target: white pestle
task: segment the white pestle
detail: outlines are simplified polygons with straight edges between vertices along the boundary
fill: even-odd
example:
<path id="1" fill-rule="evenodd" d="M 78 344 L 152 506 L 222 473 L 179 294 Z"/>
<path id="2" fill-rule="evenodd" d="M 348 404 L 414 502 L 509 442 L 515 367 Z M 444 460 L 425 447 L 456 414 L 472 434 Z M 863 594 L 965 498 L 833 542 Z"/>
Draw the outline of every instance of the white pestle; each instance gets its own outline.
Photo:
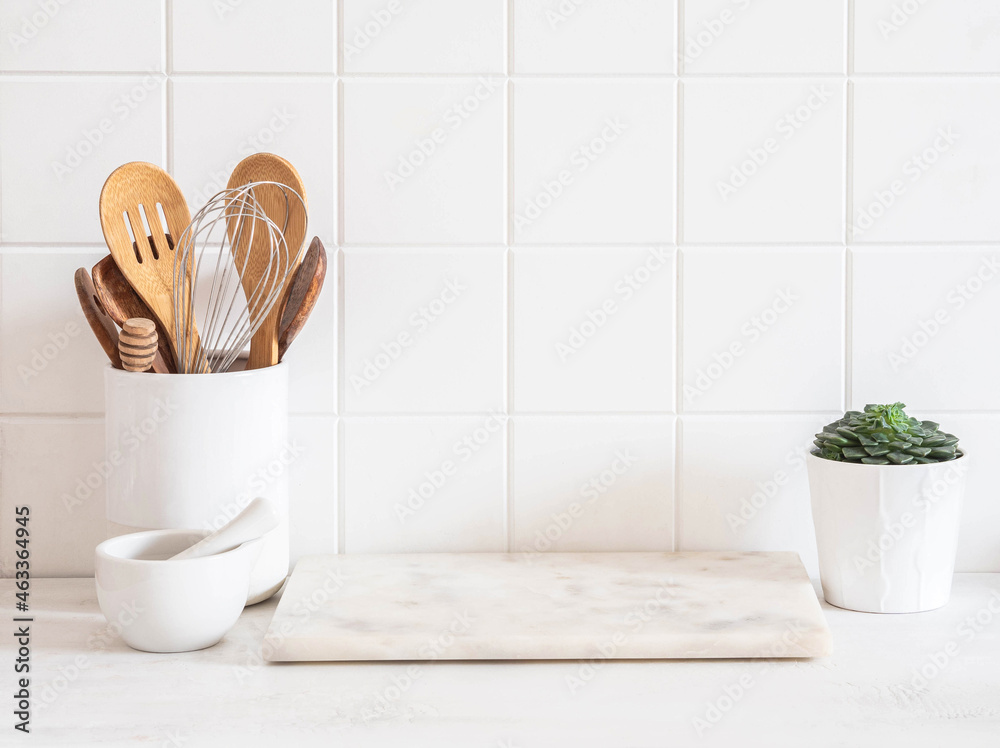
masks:
<path id="1" fill-rule="evenodd" d="M 188 548 L 167 560 L 179 560 L 203 557 L 231 550 L 246 542 L 256 539 L 278 526 L 279 519 L 271 503 L 264 498 L 254 498 L 243 511 L 225 525 Z"/>

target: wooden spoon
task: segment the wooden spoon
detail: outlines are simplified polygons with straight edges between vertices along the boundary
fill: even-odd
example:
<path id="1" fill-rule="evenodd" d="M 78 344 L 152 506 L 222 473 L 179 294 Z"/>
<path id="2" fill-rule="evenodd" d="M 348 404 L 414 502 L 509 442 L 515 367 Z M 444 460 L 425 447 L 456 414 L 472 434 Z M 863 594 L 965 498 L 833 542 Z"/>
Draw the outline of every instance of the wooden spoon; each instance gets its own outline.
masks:
<path id="1" fill-rule="evenodd" d="M 254 182 L 274 182 L 288 187 L 301 197 L 301 203 L 276 185 L 263 185 L 254 189 L 254 195 L 268 217 L 283 229 L 289 259 L 288 278 L 292 278 L 301 260 L 300 252 L 307 231 L 306 196 L 301 177 L 288 161 L 274 154 L 256 153 L 242 160 L 234 169 L 227 186 L 232 189 Z M 280 360 L 279 347 L 279 325 L 291 288 L 291 282 L 286 281 L 274 305 L 252 338 L 247 368 L 252 369 L 275 365 Z M 266 285 L 264 276 L 275 269 L 269 268 L 270 238 L 266 229 L 253 230 L 253 244 L 246 247 L 234 247 L 234 251 L 239 255 L 238 263 L 241 267 L 247 252 L 250 256 L 240 280 L 249 299 L 254 295 L 255 290 Z"/>
<path id="2" fill-rule="evenodd" d="M 328 263 L 326 251 L 319 237 L 314 237 L 294 277 L 281 318 L 279 342 L 279 361 L 282 360 L 291 343 L 298 335 L 314 308 L 324 283 Z"/>
<path id="3" fill-rule="evenodd" d="M 134 318 L 152 319 L 153 315 L 149 308 L 137 295 L 116 265 L 112 256 L 107 255 L 93 267 L 93 283 L 99 300 L 109 315 L 119 326 L 124 327 L 127 320 Z M 153 362 L 152 368 L 155 373 L 172 373 L 177 371 L 169 345 L 161 326 L 157 324 L 157 338 L 158 353 Z"/>
<path id="4" fill-rule="evenodd" d="M 115 169 L 103 186 L 100 198 L 101 223 L 105 238 L 115 262 L 124 277 L 147 306 L 166 337 L 176 362 L 179 358 L 175 328 L 174 293 L 175 289 L 173 237 L 179 237 L 190 222 L 190 213 L 180 190 L 172 178 L 161 167 L 145 162 L 132 162 Z M 179 303 L 190 305 L 192 262 L 178 281 L 183 283 Z M 192 351 L 198 351 L 199 341 L 191 319 Z M 208 372 L 207 365 L 202 365 L 197 372 Z"/>
<path id="5" fill-rule="evenodd" d="M 93 332 L 115 368 L 122 369 L 122 363 L 118 349 L 118 342 L 119 336 L 117 328 L 101 304 L 90 276 L 85 268 L 79 268 L 75 273 L 74 277 L 76 290 L 83 312 Z"/>

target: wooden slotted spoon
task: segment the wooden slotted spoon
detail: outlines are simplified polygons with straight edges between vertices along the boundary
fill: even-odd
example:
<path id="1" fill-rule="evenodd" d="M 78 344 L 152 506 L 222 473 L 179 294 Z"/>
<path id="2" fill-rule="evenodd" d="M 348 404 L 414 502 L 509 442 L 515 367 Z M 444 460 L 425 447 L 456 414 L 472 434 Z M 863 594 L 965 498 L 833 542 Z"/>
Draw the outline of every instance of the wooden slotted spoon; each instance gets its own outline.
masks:
<path id="1" fill-rule="evenodd" d="M 102 189 L 100 200 L 101 223 L 106 242 L 121 273 L 146 305 L 164 333 L 175 359 L 178 360 L 174 304 L 175 279 L 174 266 L 174 244 L 191 221 L 190 213 L 181 191 L 169 174 L 154 164 L 143 162 L 131 162 L 118 168 L 109 176 Z M 192 268 L 188 268 L 184 278 L 185 290 L 189 294 Z M 197 332 L 192 329 L 191 336 L 197 351 Z"/>
<path id="2" fill-rule="evenodd" d="M 293 278 L 302 257 L 301 251 L 307 232 L 307 202 L 303 183 L 296 169 L 284 158 L 268 153 L 259 153 L 246 157 L 235 167 L 227 187 L 233 189 L 255 182 L 274 182 L 288 187 L 301 198 L 301 202 L 275 185 L 262 185 L 254 188 L 254 196 L 268 217 L 283 230 L 289 260 L 288 279 Z M 288 280 L 264 321 L 252 337 L 247 369 L 261 368 L 277 364 L 280 360 L 279 345 L 279 327 L 292 283 Z M 267 265 L 270 254 L 269 238 L 265 230 L 253 231 L 252 245 L 248 247 L 233 247 L 236 252 L 249 252 L 249 259 L 240 281 L 249 299 L 260 285 L 265 274 L 276 272 Z"/>

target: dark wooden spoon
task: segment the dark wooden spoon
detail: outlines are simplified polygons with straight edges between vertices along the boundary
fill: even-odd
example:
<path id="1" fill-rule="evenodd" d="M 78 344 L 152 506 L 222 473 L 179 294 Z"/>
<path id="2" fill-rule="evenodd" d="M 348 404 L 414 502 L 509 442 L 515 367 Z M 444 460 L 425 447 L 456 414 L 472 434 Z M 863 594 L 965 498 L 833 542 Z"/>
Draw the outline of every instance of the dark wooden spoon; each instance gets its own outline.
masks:
<path id="1" fill-rule="evenodd" d="M 93 269 L 93 283 L 97 296 L 107 313 L 119 326 L 124 326 L 127 319 L 138 318 L 155 319 L 154 315 L 128 282 L 115 263 L 114 258 L 109 254 L 96 264 Z M 158 347 L 158 354 L 154 360 L 152 370 L 156 373 L 169 373 L 176 372 L 173 356 L 166 336 L 157 321 Z"/>
<path id="2" fill-rule="evenodd" d="M 314 237 L 295 274 L 279 324 L 279 362 L 305 324 L 314 308 L 324 283 L 328 261 L 326 251 L 319 237 Z"/>
<path id="3" fill-rule="evenodd" d="M 105 310 L 99 299 L 90 275 L 85 268 L 79 268 L 74 275 L 76 291 L 84 314 L 93 332 L 115 368 L 122 369 L 122 363 L 118 349 L 118 342 L 119 334 L 116 326 Z"/>

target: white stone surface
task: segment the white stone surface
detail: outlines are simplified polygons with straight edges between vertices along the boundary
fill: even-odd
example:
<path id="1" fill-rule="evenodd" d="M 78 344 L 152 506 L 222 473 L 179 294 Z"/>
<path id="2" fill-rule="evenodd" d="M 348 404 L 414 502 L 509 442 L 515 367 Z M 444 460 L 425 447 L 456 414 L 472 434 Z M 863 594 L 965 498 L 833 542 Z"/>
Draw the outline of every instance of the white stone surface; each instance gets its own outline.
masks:
<path id="1" fill-rule="evenodd" d="M 450 746 L 494 748 L 720 746 L 908 746 L 994 747 L 1000 723 L 1000 574 L 959 574 L 948 607 L 918 615 L 870 615 L 823 607 L 836 644 L 832 657 L 812 660 L 755 660 L 457 663 L 268 664 L 261 661 L 263 634 L 276 606 L 274 599 L 248 609 L 222 643 L 210 649 L 186 654 L 158 655 L 134 652 L 116 638 L 97 608 L 93 579 L 37 579 L 32 581 L 32 655 L 33 745 L 240 746 Z M 5 688 L 13 688 L 14 636 L 0 637 Z M 0 581 L 0 599 L 13 602 L 14 580 Z M 914 684 L 914 673 L 924 667 L 932 676 Z M 935 672 L 932 657 L 946 663 Z"/>
<path id="2" fill-rule="evenodd" d="M 831 636 L 804 568 L 796 553 L 587 553 L 332 555 L 304 557 L 297 565 L 266 635 L 277 643 L 265 658 L 272 661 L 335 660 L 465 660 L 631 658 L 811 657 L 828 655 Z"/>

